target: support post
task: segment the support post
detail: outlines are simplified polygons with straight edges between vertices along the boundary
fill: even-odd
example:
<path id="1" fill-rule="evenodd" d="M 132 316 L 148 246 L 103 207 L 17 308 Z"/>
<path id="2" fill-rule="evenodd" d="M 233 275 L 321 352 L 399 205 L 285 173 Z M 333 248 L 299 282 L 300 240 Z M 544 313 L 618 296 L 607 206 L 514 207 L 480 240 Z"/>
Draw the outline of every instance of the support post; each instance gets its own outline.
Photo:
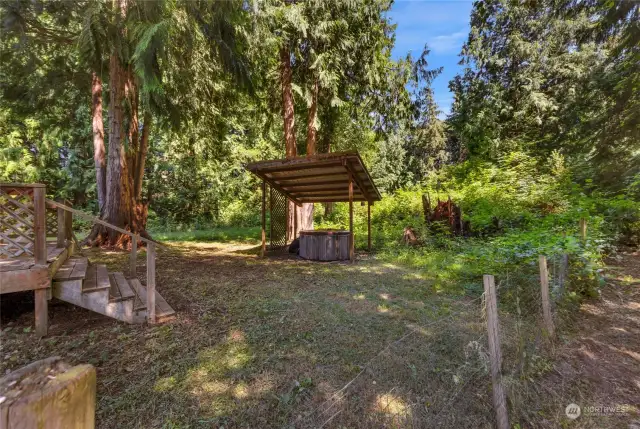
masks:
<path id="1" fill-rule="evenodd" d="M 296 205 L 294 205 L 294 213 L 293 218 L 294 216 L 294 222 L 293 239 L 294 241 L 297 237 L 298 227 L 298 209 L 297 211 L 298 206 Z"/>
<path id="2" fill-rule="evenodd" d="M 367 212 L 368 220 L 367 218 L 368 234 L 368 252 L 371 252 L 371 203 L 369 200 L 367 203 L 367 208 L 368 214 Z"/>
<path id="3" fill-rule="evenodd" d="M 33 187 L 34 211 L 34 247 L 35 265 L 46 265 L 47 258 L 46 237 L 46 216 L 45 212 L 46 208 L 45 203 L 45 187 Z"/>
<path id="4" fill-rule="evenodd" d="M 261 249 L 260 256 L 264 258 L 266 251 L 266 183 L 263 179 L 261 188 L 262 190 L 261 218 L 261 223 L 262 227 L 261 234 Z"/>
<path id="5" fill-rule="evenodd" d="M 350 234 L 349 237 L 349 255 L 350 261 L 354 262 L 355 256 L 354 246 L 353 223 L 353 176 L 349 170 L 349 230 Z"/>
<path id="6" fill-rule="evenodd" d="M 543 316 L 545 327 L 550 337 L 554 337 L 554 328 L 549 297 L 549 286 L 547 262 L 546 256 L 540 254 L 539 259 L 540 280 L 541 288 L 541 294 L 542 300 Z"/>
<path id="7" fill-rule="evenodd" d="M 45 194 L 46 188 L 43 186 L 33 187 L 34 215 L 34 248 L 35 264 L 41 266 L 46 266 L 47 262 L 46 231 L 46 215 Z M 41 337 L 46 336 L 48 329 L 48 308 L 47 293 L 48 289 L 38 289 L 34 291 L 35 305 L 35 320 L 36 334 Z"/>
<path id="8" fill-rule="evenodd" d="M 65 247 L 66 243 L 66 233 L 65 210 L 59 207 L 55 210 L 57 210 L 57 232 L 56 247 L 59 248 Z"/>
<path id="9" fill-rule="evenodd" d="M 70 211 L 62 209 L 64 210 L 64 218 L 65 228 L 64 226 L 65 234 L 65 239 L 69 242 L 71 242 L 73 238 L 73 213 Z M 65 200 L 65 205 L 70 206 L 72 202 Z"/>
<path id="10" fill-rule="evenodd" d="M 156 323 L 155 296 L 155 244 L 149 241 L 147 244 L 147 295 L 146 299 L 148 323 L 152 324 Z"/>
<path id="11" fill-rule="evenodd" d="M 586 241 L 587 235 L 587 222 L 586 218 L 581 218 L 579 222 L 580 235 L 583 242 Z"/>
<path id="12" fill-rule="evenodd" d="M 491 364 L 491 371 L 493 390 L 493 401 L 496 414 L 497 429 L 509 429 L 509 425 L 504 387 L 502 383 L 501 370 L 501 355 L 498 318 L 494 276 L 490 275 L 484 275 L 483 278 L 485 297 L 487 327 L 488 333 L 488 341 Z"/>
<path id="13" fill-rule="evenodd" d="M 132 279 L 137 277 L 136 267 L 137 255 L 137 236 L 134 234 L 131 238 L 131 249 L 129 261 L 129 272 L 130 276 Z"/>
<path id="14" fill-rule="evenodd" d="M 46 336 L 48 331 L 48 307 L 47 292 L 50 288 L 45 288 L 43 289 L 37 289 L 34 291 L 35 297 L 35 322 L 36 332 L 37 336 L 42 337 Z"/>

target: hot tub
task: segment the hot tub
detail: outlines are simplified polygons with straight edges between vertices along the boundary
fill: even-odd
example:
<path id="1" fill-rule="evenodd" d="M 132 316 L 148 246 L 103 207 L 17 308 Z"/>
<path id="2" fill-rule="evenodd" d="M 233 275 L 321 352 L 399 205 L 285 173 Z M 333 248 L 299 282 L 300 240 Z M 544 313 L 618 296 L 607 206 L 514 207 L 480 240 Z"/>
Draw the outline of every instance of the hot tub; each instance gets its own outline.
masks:
<path id="1" fill-rule="evenodd" d="M 300 249 L 299 254 L 302 258 L 310 260 L 326 261 L 345 260 L 349 260 L 349 239 L 350 235 L 349 231 L 337 230 L 304 230 L 300 232 Z"/>

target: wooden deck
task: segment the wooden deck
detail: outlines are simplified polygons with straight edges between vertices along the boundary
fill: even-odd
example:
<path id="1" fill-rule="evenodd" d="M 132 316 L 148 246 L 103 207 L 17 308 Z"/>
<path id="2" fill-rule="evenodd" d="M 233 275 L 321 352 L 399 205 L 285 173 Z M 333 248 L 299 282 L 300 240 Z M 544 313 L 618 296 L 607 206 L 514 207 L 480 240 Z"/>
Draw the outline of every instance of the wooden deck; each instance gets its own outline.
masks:
<path id="1" fill-rule="evenodd" d="M 155 242 L 151 241 L 57 201 L 46 199 L 46 186 L 39 184 L 0 183 L 0 294 L 33 290 L 35 295 L 35 318 L 36 332 L 40 337 L 47 334 L 48 300 L 53 297 L 129 323 L 153 323 L 171 318 L 175 312 L 155 289 Z M 72 219 L 74 215 L 130 236 L 132 243 L 132 248 L 129 260 L 128 278 L 123 272 L 109 273 L 105 265 L 92 264 L 84 257 L 73 257 L 77 241 L 74 236 Z M 147 246 L 147 270 L 146 287 L 136 277 L 136 254 L 138 241 L 144 241 Z"/>
<path id="2" fill-rule="evenodd" d="M 28 270 L 36 266 L 35 261 L 31 255 L 23 254 L 19 256 L 11 258 L 0 259 L 0 272 L 4 272 L 20 270 Z M 52 263 L 56 261 L 67 248 L 63 247 L 58 248 L 54 242 L 47 242 L 47 267 L 51 266 Z"/>

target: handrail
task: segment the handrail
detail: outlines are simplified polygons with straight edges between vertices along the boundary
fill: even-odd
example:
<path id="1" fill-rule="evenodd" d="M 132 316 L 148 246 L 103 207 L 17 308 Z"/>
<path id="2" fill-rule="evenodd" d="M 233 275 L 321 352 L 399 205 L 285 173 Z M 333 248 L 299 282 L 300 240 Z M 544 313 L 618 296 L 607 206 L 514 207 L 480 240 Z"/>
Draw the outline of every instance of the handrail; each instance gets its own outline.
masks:
<path id="1" fill-rule="evenodd" d="M 49 199 L 45 199 L 47 203 L 56 207 L 70 212 L 85 219 L 104 226 L 112 229 L 133 238 L 135 236 L 137 240 L 139 240 L 148 243 L 157 244 L 161 246 L 166 247 L 165 245 L 156 241 L 141 237 L 139 234 L 135 234 L 122 228 L 118 227 L 103 220 L 97 217 L 88 214 L 84 212 L 70 207 L 58 202 Z"/>
<path id="2" fill-rule="evenodd" d="M 156 297 L 155 280 L 156 252 L 155 248 L 156 244 L 165 247 L 164 245 L 153 240 L 149 240 L 131 232 L 104 221 L 96 217 L 53 200 L 45 199 L 46 203 L 55 207 L 59 210 L 64 210 L 95 223 L 99 224 L 131 237 L 131 251 L 129 261 L 129 268 L 131 277 L 136 279 L 137 242 L 140 240 L 147 243 L 147 263 L 146 296 L 147 319 L 150 324 L 156 323 Z"/>

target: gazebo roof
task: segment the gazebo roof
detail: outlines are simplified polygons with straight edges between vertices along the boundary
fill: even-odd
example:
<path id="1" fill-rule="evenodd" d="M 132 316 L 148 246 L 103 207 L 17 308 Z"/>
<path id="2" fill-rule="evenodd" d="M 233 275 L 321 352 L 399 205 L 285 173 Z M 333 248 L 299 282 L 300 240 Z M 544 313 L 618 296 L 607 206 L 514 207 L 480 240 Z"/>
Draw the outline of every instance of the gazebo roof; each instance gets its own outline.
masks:
<path id="1" fill-rule="evenodd" d="M 303 157 L 296 157 L 285 159 L 255 162 L 247 165 L 247 169 L 284 194 L 296 204 L 324 202 L 344 202 L 349 201 L 349 173 L 353 178 L 353 201 L 367 201 L 371 203 L 382 199 L 360 156 L 357 151 L 347 151 Z"/>

